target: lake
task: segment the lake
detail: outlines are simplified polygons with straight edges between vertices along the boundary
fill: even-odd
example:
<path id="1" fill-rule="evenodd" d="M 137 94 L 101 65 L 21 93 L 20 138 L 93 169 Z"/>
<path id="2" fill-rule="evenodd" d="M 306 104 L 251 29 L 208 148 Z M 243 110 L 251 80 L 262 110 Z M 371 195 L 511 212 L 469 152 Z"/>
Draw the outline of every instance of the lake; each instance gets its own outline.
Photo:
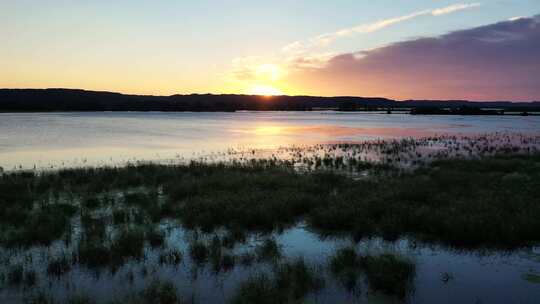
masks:
<path id="1" fill-rule="evenodd" d="M 222 152 L 228 149 L 274 149 L 281 146 L 360 141 L 379 138 L 421 137 L 436 134 L 472 134 L 502 132 L 510 132 L 540 134 L 540 117 L 500 116 L 414 116 L 406 114 L 323 112 L 257 112 L 211 113 L 110 112 L 86 113 L 0 113 L 0 166 L 5 170 L 38 168 L 43 169 L 92 165 L 104 165 L 121 164 L 130 161 L 156 161 L 197 158 L 213 152 Z"/>

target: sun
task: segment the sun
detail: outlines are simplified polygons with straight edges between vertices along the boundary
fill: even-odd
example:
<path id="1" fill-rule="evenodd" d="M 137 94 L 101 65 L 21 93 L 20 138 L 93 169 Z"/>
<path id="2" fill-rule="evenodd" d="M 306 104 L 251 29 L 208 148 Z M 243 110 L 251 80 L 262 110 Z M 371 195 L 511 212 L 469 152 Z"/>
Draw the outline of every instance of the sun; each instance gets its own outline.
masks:
<path id="1" fill-rule="evenodd" d="M 278 80 L 283 76 L 283 72 L 280 66 L 273 64 L 263 64 L 259 66 L 256 69 L 255 73 L 258 79 L 263 80 L 268 80 L 273 82 Z"/>
<path id="2" fill-rule="evenodd" d="M 282 91 L 274 87 L 265 85 L 257 85 L 252 87 L 248 90 L 248 94 L 252 95 L 273 96 L 283 95 Z"/>

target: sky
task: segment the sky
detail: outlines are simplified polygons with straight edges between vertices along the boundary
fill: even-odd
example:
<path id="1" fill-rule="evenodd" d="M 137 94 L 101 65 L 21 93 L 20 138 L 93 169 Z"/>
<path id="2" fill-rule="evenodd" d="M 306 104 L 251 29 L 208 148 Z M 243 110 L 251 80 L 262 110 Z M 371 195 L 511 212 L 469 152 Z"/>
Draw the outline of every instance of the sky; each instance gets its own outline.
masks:
<path id="1" fill-rule="evenodd" d="M 228 1 L 117 0 L 113 1 L 0 0 L 0 88 L 40 88 L 55 87 L 113 91 L 126 93 L 162 95 L 200 93 L 277 94 L 333 96 L 379 96 L 400 99 L 450 99 L 527 101 L 540 100 L 540 10 L 539 0 L 405 0 L 346 0 L 324 1 L 320 0 Z"/>

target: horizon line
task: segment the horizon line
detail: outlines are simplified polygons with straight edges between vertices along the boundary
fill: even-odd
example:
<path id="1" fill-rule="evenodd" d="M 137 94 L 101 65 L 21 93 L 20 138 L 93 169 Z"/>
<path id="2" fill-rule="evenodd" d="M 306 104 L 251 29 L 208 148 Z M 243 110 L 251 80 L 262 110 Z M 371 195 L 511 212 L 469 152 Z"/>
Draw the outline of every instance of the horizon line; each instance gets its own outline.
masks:
<path id="1" fill-rule="evenodd" d="M 176 93 L 168 95 L 164 94 L 149 94 L 131 93 L 119 91 L 112 91 L 95 89 L 75 88 L 58 87 L 36 88 L 11 88 L 1 87 L 0 91 L 5 90 L 51 90 L 80 91 L 84 92 L 103 93 L 120 94 L 118 95 L 135 96 L 162 97 L 187 96 L 199 95 L 224 96 L 245 96 L 266 98 L 270 99 L 274 97 L 297 97 L 320 98 L 351 98 L 374 99 L 385 99 L 389 101 L 400 102 L 422 101 L 429 102 L 459 102 L 482 103 L 498 103 L 502 102 L 507 103 L 540 103 L 540 100 L 519 101 L 502 99 L 498 100 L 481 100 L 459 99 L 426 99 L 418 98 L 396 99 L 380 96 L 365 96 L 343 95 L 334 95 L 330 96 L 316 95 L 289 95 L 285 94 L 281 95 L 263 95 L 239 93 Z"/>

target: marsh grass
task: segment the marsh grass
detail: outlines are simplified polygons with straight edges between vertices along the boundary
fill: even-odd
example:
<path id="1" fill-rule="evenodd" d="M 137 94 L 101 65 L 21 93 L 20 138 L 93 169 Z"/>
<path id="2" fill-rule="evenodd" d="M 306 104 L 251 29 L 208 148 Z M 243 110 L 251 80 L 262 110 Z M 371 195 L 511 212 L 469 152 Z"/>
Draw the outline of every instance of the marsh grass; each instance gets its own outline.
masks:
<path id="1" fill-rule="evenodd" d="M 503 156 L 481 160 L 453 160 L 437 161 L 427 167 L 408 173 L 386 178 L 382 180 L 371 180 L 357 181 L 354 186 L 343 190 L 326 205 L 312 211 L 308 217 L 309 224 L 325 233 L 333 231 L 347 231 L 364 236 L 379 235 L 391 239 L 408 234 L 412 234 L 425 240 L 438 241 L 461 247 L 478 247 L 482 246 L 511 248 L 530 245 L 540 240 L 540 206 L 535 198 L 540 197 L 540 155 L 531 156 Z"/>
<path id="2" fill-rule="evenodd" d="M 184 299 L 179 295 L 173 282 L 168 280 L 152 279 L 144 289 L 138 292 L 133 292 L 127 296 L 122 298 L 113 300 L 108 304 L 172 304 L 193 303 L 193 301 L 188 301 Z"/>
<path id="3" fill-rule="evenodd" d="M 8 284 L 13 286 L 13 285 L 17 286 L 21 284 L 23 282 L 24 276 L 24 270 L 23 265 L 19 264 L 15 265 L 14 265 L 8 270 L 6 278 Z"/>
<path id="4" fill-rule="evenodd" d="M 413 283 L 412 282 L 416 272 L 414 263 L 404 258 L 390 254 L 384 254 L 377 256 L 367 256 L 362 258 L 362 264 L 364 269 L 371 289 L 404 298 L 412 291 Z"/>
<path id="5" fill-rule="evenodd" d="M 246 232 L 243 230 L 239 228 L 234 228 L 227 230 L 226 234 L 223 236 L 221 241 L 223 246 L 230 249 L 234 248 L 237 244 L 244 244 L 246 241 Z"/>
<path id="6" fill-rule="evenodd" d="M 279 259 L 282 255 L 282 251 L 278 243 L 272 238 L 267 238 L 255 248 L 255 252 L 258 262 L 267 261 L 275 261 Z"/>
<path id="7" fill-rule="evenodd" d="M 159 263 L 161 264 L 172 265 L 176 266 L 180 264 L 182 260 L 182 251 L 173 249 L 166 252 L 161 253 L 159 257 Z"/>
<path id="8" fill-rule="evenodd" d="M 152 248 L 156 248 L 163 247 L 165 244 L 165 233 L 160 230 L 160 229 L 156 227 L 151 226 L 147 228 L 145 238 L 149 243 Z"/>
<path id="9" fill-rule="evenodd" d="M 70 228 L 70 219 L 76 211 L 76 207 L 68 204 L 44 204 L 36 210 L 27 210 L 25 215 L 23 216 L 24 220 L 14 223 L 8 220 L 8 225 L 4 226 L 5 229 L 1 235 L 0 243 L 10 247 L 27 247 L 33 245 L 49 245 L 54 241 L 62 237 L 66 230 Z M 22 209 L 18 212 L 24 212 Z"/>
<path id="10" fill-rule="evenodd" d="M 540 275 L 532 273 L 527 273 L 522 275 L 522 278 L 527 281 L 534 284 L 540 284 Z"/>
<path id="11" fill-rule="evenodd" d="M 154 280 L 141 292 L 141 300 L 143 300 L 143 303 L 169 304 L 174 304 L 181 303 L 180 298 L 177 293 L 176 288 L 172 282 L 168 281 L 164 281 Z"/>
<path id="12" fill-rule="evenodd" d="M 82 236 L 84 240 L 95 241 L 104 241 L 107 235 L 106 231 L 107 223 L 106 219 L 102 217 L 95 217 L 88 213 L 83 213 L 81 217 L 82 232 Z"/>
<path id="13" fill-rule="evenodd" d="M 97 302 L 89 296 L 84 294 L 76 294 L 78 295 L 73 295 L 68 298 L 67 300 L 67 304 L 96 304 Z"/>
<path id="14" fill-rule="evenodd" d="M 207 233 L 224 227 L 229 233 L 225 243 L 231 248 L 244 240 L 246 231 L 269 231 L 282 229 L 295 224 L 300 219 L 306 219 L 308 224 L 322 233 L 346 232 L 361 236 L 380 235 L 390 240 L 408 234 L 428 240 L 441 241 L 452 245 L 469 247 L 488 246 L 515 247 L 527 245 L 540 240 L 540 206 L 534 202 L 540 195 L 540 155 L 514 156 L 507 155 L 477 160 L 452 160 L 434 161 L 431 165 L 409 172 L 395 173 L 357 180 L 329 171 L 301 174 L 282 164 L 276 165 L 263 161 L 244 164 L 210 164 L 194 163 L 174 166 L 156 165 L 129 166 L 121 168 L 70 169 L 52 173 L 33 174 L 13 173 L 0 177 L 0 188 L 5 190 L 0 199 L 5 206 L 0 217 L 0 242 L 5 246 L 49 245 L 71 230 L 71 217 L 80 212 L 85 238 L 102 240 L 106 237 L 104 229 L 111 222 L 118 227 L 134 224 L 146 226 L 166 218 L 179 219 L 186 228 L 200 228 Z M 150 229 L 142 238 L 155 247 L 163 245 L 163 238 L 157 230 Z M 72 201 L 57 202 L 51 194 L 69 190 L 70 197 L 82 197 L 81 207 Z M 120 204 L 109 194 L 89 195 L 88 190 L 96 188 L 109 193 L 123 191 Z M 100 220 L 93 215 L 93 211 L 108 206 L 111 212 Z M 13 189 L 20 191 L 19 195 L 13 194 Z"/>
<path id="15" fill-rule="evenodd" d="M 127 222 L 129 218 L 129 214 L 123 209 L 115 209 L 112 214 L 113 218 L 113 222 L 116 226 L 117 225 L 123 224 Z"/>
<path id="16" fill-rule="evenodd" d="M 102 202 L 99 198 L 95 197 L 88 197 L 83 200 L 82 205 L 84 207 L 92 210 L 95 209 L 99 208 L 102 204 Z"/>
<path id="17" fill-rule="evenodd" d="M 233 168 L 218 171 L 210 170 L 204 174 L 193 174 L 188 185 L 190 190 L 189 194 L 185 194 L 187 186 L 182 186 L 182 196 L 175 193 L 176 184 L 170 184 L 165 187 L 166 191 L 171 191 L 172 204 L 177 204 L 177 213 L 187 228 L 199 227 L 206 231 L 211 231 L 223 226 L 229 229 L 243 229 L 267 231 L 292 225 L 298 217 L 316 207 L 324 204 L 324 198 L 339 182 L 334 178 L 327 178 L 321 177 L 317 174 L 300 176 L 289 169 L 281 168 Z"/>
<path id="18" fill-rule="evenodd" d="M 261 273 L 251 277 L 241 284 L 230 302 L 236 304 L 259 303 L 263 304 L 268 303 L 301 303 L 308 294 L 316 292 L 324 287 L 324 279 L 317 275 L 316 271 L 307 265 L 303 258 L 298 258 L 290 262 L 287 262 L 277 265 L 271 273 Z"/>
<path id="19" fill-rule="evenodd" d="M 8 269 L 6 274 L 2 274 L 2 280 L 0 281 L 7 283 L 8 286 L 17 286 L 32 287 L 36 285 L 38 281 L 38 276 L 35 270 L 30 269 L 26 269 L 22 264 L 17 264 L 12 266 Z"/>
<path id="20" fill-rule="evenodd" d="M 110 250 L 106 245 L 100 242 L 94 241 L 81 241 L 78 246 L 77 255 L 77 259 L 79 263 L 89 268 L 95 270 L 107 266 L 113 267 L 112 262 Z"/>
<path id="21" fill-rule="evenodd" d="M 76 255 L 78 262 L 91 269 L 99 270 L 100 268 L 109 267 L 111 271 L 115 272 L 121 266 L 131 259 L 140 260 L 144 258 L 145 238 L 145 231 L 141 228 L 122 228 L 117 232 L 116 236 L 110 241 L 93 238 L 87 238 L 80 241 Z"/>
<path id="22" fill-rule="evenodd" d="M 113 241 L 111 245 L 110 251 L 112 255 L 112 260 L 116 263 L 121 263 L 131 258 L 136 259 L 140 259 L 144 257 L 144 252 L 145 232 L 140 228 L 130 228 L 121 230 L 118 235 Z"/>
<path id="23" fill-rule="evenodd" d="M 25 297 L 23 302 L 26 304 L 54 304 L 55 302 L 53 297 L 42 292 L 38 292 L 35 294 L 30 295 L 26 297 Z"/>
<path id="24" fill-rule="evenodd" d="M 58 278 L 62 276 L 71 270 L 72 264 L 65 254 L 63 254 L 59 256 L 50 260 L 48 265 L 47 268 L 47 274 L 55 277 Z"/>
<path id="25" fill-rule="evenodd" d="M 195 264 L 200 265 L 205 264 L 208 259 L 210 253 L 209 249 L 205 243 L 201 241 L 195 240 L 190 244 L 189 249 L 189 253 L 192 260 Z"/>
<path id="26" fill-rule="evenodd" d="M 359 255 L 353 247 L 346 247 L 338 250 L 330 259 L 329 265 L 331 272 L 338 281 L 350 292 L 356 292 L 358 280 L 361 275 L 365 275 L 370 289 L 381 292 L 385 294 L 396 296 L 403 299 L 413 291 L 413 281 L 416 271 L 416 265 L 410 260 L 393 254 L 369 255 L 363 256 Z"/>
<path id="27" fill-rule="evenodd" d="M 384 171 L 364 178 L 352 179 L 349 175 L 329 170 L 298 172 L 288 163 L 263 160 L 245 163 L 207 164 L 194 162 L 186 165 L 141 165 L 118 168 L 94 168 L 61 170 L 57 172 L 29 173 L 10 173 L 0 176 L 0 240 L 1 247 L 20 252 L 36 247 L 49 250 L 59 244 L 54 241 L 64 240 L 73 252 L 70 257 L 50 254 L 45 265 L 45 275 L 59 278 L 76 265 L 99 271 L 108 268 L 113 274 L 130 261 L 143 261 L 147 252 L 156 253 L 157 262 L 164 267 L 181 265 L 184 257 L 181 251 L 170 247 L 167 227 L 181 228 L 203 235 L 189 242 L 186 254 L 196 267 L 207 267 L 214 274 L 229 271 L 239 265 L 247 268 L 259 263 L 273 270 L 252 277 L 243 284 L 233 298 L 234 303 L 264 302 L 267 297 L 278 303 L 301 302 L 306 296 L 322 288 L 314 269 L 301 260 L 287 260 L 275 238 L 276 233 L 303 221 L 311 231 L 326 235 L 354 236 L 359 238 L 379 236 L 389 239 L 407 236 L 457 247 L 509 249 L 533 245 L 540 241 L 540 203 L 540 154 L 527 155 L 505 155 L 472 160 L 456 159 L 437 161 L 410 171 L 386 170 L 383 165 L 368 165 L 359 161 L 353 166 Z M 415 269 L 411 262 L 392 255 L 360 256 L 352 247 L 339 250 L 330 260 L 329 271 L 348 291 L 354 291 L 363 276 L 371 289 L 404 298 L 411 293 Z M 8 263 L 4 272 L 6 284 L 13 286 L 35 286 L 38 278 L 47 278 L 24 265 Z M 347 160 L 325 157 L 320 160 L 321 166 L 343 167 L 351 165 Z M 165 293 L 164 302 L 173 299 L 168 286 L 159 283 L 148 293 Z M 150 275 L 153 265 L 149 265 L 143 278 Z M 143 294 L 136 294 L 137 301 L 144 301 Z"/>
<path id="28" fill-rule="evenodd" d="M 354 292 L 357 288 L 357 282 L 362 270 L 362 262 L 360 258 L 357 254 L 354 248 L 350 247 L 346 247 L 338 250 L 335 255 L 330 258 L 330 269 L 332 273 L 340 283 L 344 287 L 350 292 Z"/>
<path id="29" fill-rule="evenodd" d="M 248 250 L 239 252 L 230 248 L 227 240 L 227 236 L 221 236 L 215 233 L 212 238 L 196 238 L 191 241 L 188 248 L 191 260 L 196 267 L 204 267 L 209 266 L 209 269 L 215 274 L 231 271 L 237 265 L 250 266 L 255 263 L 268 263 L 275 266 L 282 258 L 282 250 L 274 238 L 267 237 L 259 243 Z M 167 256 L 160 256 L 160 261 L 166 262 L 171 257 Z"/>
<path id="30" fill-rule="evenodd" d="M 28 270 L 24 272 L 23 283 L 25 287 L 34 287 L 38 282 L 38 275 L 36 271 L 34 270 Z"/>

